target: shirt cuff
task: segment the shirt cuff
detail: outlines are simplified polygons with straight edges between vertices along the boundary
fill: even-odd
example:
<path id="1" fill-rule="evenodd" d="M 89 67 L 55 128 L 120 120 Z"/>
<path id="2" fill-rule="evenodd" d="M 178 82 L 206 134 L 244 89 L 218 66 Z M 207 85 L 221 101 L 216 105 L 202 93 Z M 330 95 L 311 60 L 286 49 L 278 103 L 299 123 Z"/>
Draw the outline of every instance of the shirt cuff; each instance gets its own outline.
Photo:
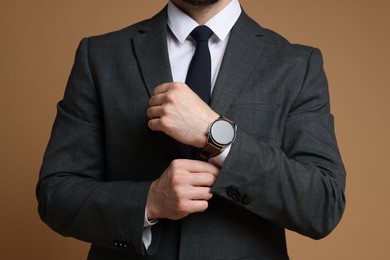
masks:
<path id="1" fill-rule="evenodd" d="M 158 219 L 154 219 L 150 220 L 147 218 L 147 210 L 145 207 L 144 225 L 144 227 L 142 235 L 142 240 L 146 250 L 148 249 L 151 244 L 152 240 L 152 237 L 151 226 L 156 224 L 158 221 Z"/>
<path id="2" fill-rule="evenodd" d="M 142 235 L 142 240 L 145 248 L 147 251 L 150 245 L 151 245 L 152 239 L 151 226 L 146 226 L 148 227 L 144 227 Z"/>
<path id="3" fill-rule="evenodd" d="M 147 217 L 147 210 L 145 207 L 144 223 L 144 227 L 148 227 L 154 225 L 158 222 L 158 219 L 150 219 L 150 221 Z"/>
<path id="4" fill-rule="evenodd" d="M 230 151 L 231 145 L 230 145 L 224 149 L 223 152 L 216 156 L 209 159 L 209 163 L 214 164 L 216 166 L 221 168 L 223 166 L 224 162 Z"/>

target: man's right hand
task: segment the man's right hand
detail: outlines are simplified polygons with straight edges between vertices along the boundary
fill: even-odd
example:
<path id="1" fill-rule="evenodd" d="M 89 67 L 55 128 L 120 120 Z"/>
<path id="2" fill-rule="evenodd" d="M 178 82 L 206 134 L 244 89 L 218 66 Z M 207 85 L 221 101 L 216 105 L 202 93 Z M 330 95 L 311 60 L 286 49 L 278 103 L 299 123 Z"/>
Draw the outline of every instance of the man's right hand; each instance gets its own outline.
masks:
<path id="1" fill-rule="evenodd" d="M 193 160 L 178 159 L 173 161 L 170 165 L 159 178 L 152 183 L 149 192 L 147 202 L 147 214 L 148 219 L 165 218 L 176 220 L 181 219 L 192 213 L 198 212 L 202 212 L 208 208 L 208 200 L 212 198 L 211 187 L 215 181 L 220 171 L 217 167 L 209 163 L 201 161 Z"/>

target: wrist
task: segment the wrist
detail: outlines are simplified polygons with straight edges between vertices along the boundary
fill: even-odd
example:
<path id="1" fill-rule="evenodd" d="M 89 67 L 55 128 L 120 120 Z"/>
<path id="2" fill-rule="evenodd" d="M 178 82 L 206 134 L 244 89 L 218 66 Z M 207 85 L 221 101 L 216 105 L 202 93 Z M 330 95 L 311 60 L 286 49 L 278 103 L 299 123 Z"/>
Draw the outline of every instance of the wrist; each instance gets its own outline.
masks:
<path id="1" fill-rule="evenodd" d="M 147 205 L 145 211 L 145 215 L 146 219 L 145 220 L 147 221 L 155 219 L 157 219 L 157 218 L 153 212 L 149 206 L 150 205 Z"/>
<path id="2" fill-rule="evenodd" d="M 152 182 L 152 183 L 149 190 L 147 201 L 145 209 L 145 216 L 147 220 L 155 219 L 159 218 L 156 209 L 156 207 L 154 207 L 153 198 L 154 194 L 153 192 L 155 184 L 155 182 Z"/>
<path id="3" fill-rule="evenodd" d="M 206 146 L 207 142 L 207 138 L 210 125 L 217 119 L 218 119 L 219 115 L 213 111 L 212 112 L 208 118 L 208 119 L 204 121 L 204 123 L 200 129 L 201 129 L 194 146 L 198 148 L 202 148 Z"/>

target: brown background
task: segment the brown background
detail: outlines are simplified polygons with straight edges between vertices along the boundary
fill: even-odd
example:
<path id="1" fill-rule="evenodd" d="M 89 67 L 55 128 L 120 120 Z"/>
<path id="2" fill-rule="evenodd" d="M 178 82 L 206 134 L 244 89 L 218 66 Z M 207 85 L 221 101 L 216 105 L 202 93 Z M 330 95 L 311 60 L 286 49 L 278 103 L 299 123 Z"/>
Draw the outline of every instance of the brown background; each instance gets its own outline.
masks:
<path id="1" fill-rule="evenodd" d="M 285 1 L 279 0 L 269 1 L 241 0 L 244 9 L 261 24 L 279 32 L 291 41 L 319 47 L 323 52 L 327 74 L 330 84 L 332 111 L 336 117 L 336 131 L 348 174 L 347 185 L 347 208 L 341 223 L 331 235 L 321 241 L 314 241 L 296 234 L 288 233 L 289 252 L 292 259 L 390 259 L 389 243 L 390 223 L 389 155 L 390 137 L 389 106 L 390 42 L 390 5 L 388 0 L 337 0 L 319 1 L 307 0 Z M 1 177 L 0 200 L 0 259 L 86 259 L 88 244 L 69 238 L 64 238 L 53 232 L 39 220 L 36 209 L 37 205 L 34 190 L 43 153 L 48 140 L 55 113 L 55 103 L 61 99 L 77 45 L 82 37 L 112 31 L 149 17 L 161 9 L 167 0 L 117 0 L 113 1 L 91 0 L 75 0 L 59 1 L 47 0 L 25 1 L 0 1 L 0 169 Z"/>

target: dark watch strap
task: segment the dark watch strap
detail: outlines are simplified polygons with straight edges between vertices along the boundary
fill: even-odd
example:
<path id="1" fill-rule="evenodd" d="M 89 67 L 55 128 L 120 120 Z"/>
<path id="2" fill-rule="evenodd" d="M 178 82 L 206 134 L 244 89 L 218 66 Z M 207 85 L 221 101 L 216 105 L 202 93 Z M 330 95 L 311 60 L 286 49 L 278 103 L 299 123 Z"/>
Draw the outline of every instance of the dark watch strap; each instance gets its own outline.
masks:
<path id="1" fill-rule="evenodd" d="M 210 142 L 208 142 L 205 147 L 201 150 L 200 149 L 200 154 L 199 154 L 202 159 L 208 159 L 212 157 L 214 157 L 218 155 L 223 152 L 223 151 L 225 147 L 221 147 L 214 144 Z"/>

